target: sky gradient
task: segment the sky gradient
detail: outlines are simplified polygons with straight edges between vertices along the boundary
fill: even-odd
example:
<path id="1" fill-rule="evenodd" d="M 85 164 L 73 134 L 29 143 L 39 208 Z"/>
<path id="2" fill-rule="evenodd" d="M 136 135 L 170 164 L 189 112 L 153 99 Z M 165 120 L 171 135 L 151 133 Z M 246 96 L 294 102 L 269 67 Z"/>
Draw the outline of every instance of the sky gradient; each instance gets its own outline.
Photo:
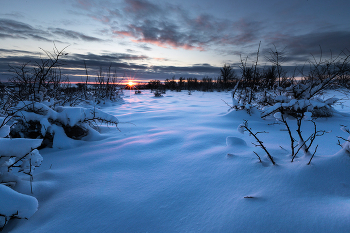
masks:
<path id="1" fill-rule="evenodd" d="M 97 71 L 101 67 L 106 70 L 110 67 L 117 72 L 118 77 L 128 77 L 137 80 L 164 79 L 173 77 L 194 77 L 201 78 L 205 76 L 216 78 L 219 74 L 219 68 L 226 63 L 239 70 L 240 54 L 244 59 L 247 55 L 249 60 L 255 60 L 255 54 L 261 41 L 260 65 L 267 64 L 264 57 L 270 49 L 276 47 L 286 54 L 285 66 L 305 65 L 311 55 L 320 56 L 320 45 L 325 57 L 331 53 L 336 54 L 345 49 L 350 49 L 350 0 L 321 1 L 309 0 L 282 1 L 278 0 L 261 1 L 257 0 L 234 1 L 230 0 L 198 0 L 194 1 L 176 0 L 171 2 L 150 0 L 60 0 L 53 1 L 31 0 L 2 0 L 0 11 L 0 81 L 6 81 L 10 76 L 8 65 L 16 66 L 45 56 L 42 50 L 52 51 L 55 44 L 59 50 L 66 47 L 65 52 L 69 54 L 64 58 L 65 65 L 63 71 L 72 82 L 80 82 L 85 74 L 84 65 L 85 60 L 92 82 Z"/>

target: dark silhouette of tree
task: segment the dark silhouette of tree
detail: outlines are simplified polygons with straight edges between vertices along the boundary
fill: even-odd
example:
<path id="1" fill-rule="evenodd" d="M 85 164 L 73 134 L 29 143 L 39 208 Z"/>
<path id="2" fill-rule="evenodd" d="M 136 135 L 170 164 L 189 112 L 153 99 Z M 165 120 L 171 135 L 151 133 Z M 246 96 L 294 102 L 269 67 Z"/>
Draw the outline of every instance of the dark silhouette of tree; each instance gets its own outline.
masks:
<path id="1" fill-rule="evenodd" d="M 182 77 L 180 77 L 178 82 L 178 86 L 177 91 L 179 91 L 179 92 L 183 89 L 184 85 L 184 83 L 185 79 Z"/>
<path id="2" fill-rule="evenodd" d="M 274 65 L 269 67 L 265 70 L 264 71 L 262 75 L 260 86 L 264 88 L 272 89 L 275 84 L 276 80 L 277 80 L 278 76 L 276 68 Z"/>
<path id="3" fill-rule="evenodd" d="M 224 64 L 225 65 L 221 68 L 220 69 L 221 74 L 220 75 L 220 79 L 223 84 L 223 88 L 229 88 L 235 77 L 235 75 L 234 71 L 230 65 Z"/>
<path id="4" fill-rule="evenodd" d="M 286 73 L 283 69 L 282 66 L 283 62 L 286 60 L 285 53 L 284 49 L 281 51 L 280 52 L 274 44 L 274 49 L 270 49 L 269 54 L 268 56 L 265 56 L 265 59 L 271 63 L 272 63 L 273 66 L 275 66 L 275 70 L 277 78 L 277 82 L 278 86 L 283 86 L 286 79 L 285 77 Z"/>
<path id="5" fill-rule="evenodd" d="M 152 90 L 155 89 L 159 89 L 161 85 L 160 80 L 150 80 L 147 85 L 147 88 Z"/>

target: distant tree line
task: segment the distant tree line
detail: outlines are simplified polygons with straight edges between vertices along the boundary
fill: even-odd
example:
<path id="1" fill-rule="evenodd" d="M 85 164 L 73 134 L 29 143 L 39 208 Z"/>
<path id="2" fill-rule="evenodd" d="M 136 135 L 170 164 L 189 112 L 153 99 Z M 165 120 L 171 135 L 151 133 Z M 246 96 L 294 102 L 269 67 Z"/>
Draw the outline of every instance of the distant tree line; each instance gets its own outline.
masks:
<path id="1" fill-rule="evenodd" d="M 238 78 L 231 66 L 226 64 L 220 69 L 221 75 L 218 77 L 213 79 L 213 78 L 206 76 L 201 79 L 189 77 L 189 78 L 180 77 L 177 81 L 174 76 L 170 79 L 166 79 L 163 83 L 158 80 L 150 80 L 145 87 L 147 89 L 162 89 L 176 91 L 187 90 L 191 91 L 196 90 L 202 91 L 225 90 L 233 88 L 237 82 Z"/>
<path id="2" fill-rule="evenodd" d="M 315 79 L 325 79 L 330 75 L 329 71 L 337 66 L 342 65 L 334 62 L 317 64 L 317 66 L 311 65 L 308 67 L 297 68 L 292 72 L 287 72 L 282 66 L 286 58 L 285 57 L 283 51 L 279 52 L 275 47 L 275 50 L 271 50 L 265 58 L 271 65 L 262 67 L 258 65 L 259 50 L 257 55 L 257 59 L 253 64 L 247 65 L 247 58 L 241 60 L 239 67 L 240 72 L 235 71 L 231 65 L 224 64 L 222 68 L 220 68 L 218 78 L 213 78 L 206 76 L 200 79 L 191 77 L 187 78 L 181 77 L 177 80 L 174 75 L 171 79 L 166 79 L 163 83 L 159 80 L 150 80 L 143 88 L 154 90 L 154 89 L 178 91 L 185 90 L 191 91 L 195 90 L 202 91 L 218 91 L 231 90 L 235 88 L 253 91 L 273 90 L 279 87 L 282 88 L 288 87 L 297 82 L 306 83 Z M 331 86 L 336 87 L 340 86 L 350 89 L 350 69 L 344 69 L 344 71 L 337 76 L 336 79 Z M 308 73 L 304 71 L 308 69 Z"/>

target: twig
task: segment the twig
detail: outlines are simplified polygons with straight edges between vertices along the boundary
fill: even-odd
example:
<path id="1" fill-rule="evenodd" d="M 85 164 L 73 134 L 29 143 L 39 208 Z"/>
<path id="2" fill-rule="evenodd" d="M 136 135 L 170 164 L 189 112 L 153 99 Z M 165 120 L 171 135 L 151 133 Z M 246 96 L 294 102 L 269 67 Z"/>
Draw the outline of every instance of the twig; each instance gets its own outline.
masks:
<path id="1" fill-rule="evenodd" d="M 313 154 L 311 158 L 310 159 L 310 160 L 307 165 L 310 165 L 311 161 L 313 158 L 317 150 L 318 146 L 319 145 L 317 145 Z"/>
<path id="2" fill-rule="evenodd" d="M 243 126 L 249 133 L 249 134 L 253 136 L 259 144 L 259 145 L 256 146 L 260 146 L 266 153 L 273 164 L 274 165 L 276 164 L 273 158 L 270 154 L 267 149 L 263 144 L 263 143 L 257 136 L 258 133 L 264 133 L 262 132 L 258 132 L 254 134 L 248 126 L 248 123 L 246 119 L 244 122 L 244 126 Z"/>
<path id="3" fill-rule="evenodd" d="M 253 151 L 257 156 L 258 157 L 260 162 L 262 163 L 262 161 L 259 155 L 254 151 Z"/>
<path id="4" fill-rule="evenodd" d="M 15 167 L 15 163 L 16 164 L 27 156 L 33 151 L 36 149 L 34 148 L 35 149 L 31 148 L 30 152 L 27 153 L 12 164 L 9 166 L 8 167 L 8 171 L 9 171 L 11 167 Z"/>
<path id="5" fill-rule="evenodd" d="M 222 99 L 221 99 L 225 104 L 231 108 L 235 108 L 234 107 L 229 105 L 227 102 Z"/>
<path id="6" fill-rule="evenodd" d="M 291 130 L 289 126 L 287 121 L 286 120 L 283 115 L 283 112 L 281 112 L 281 119 L 282 121 L 285 125 L 287 129 L 290 139 L 292 156 L 294 156 L 294 148 L 295 150 L 294 144 L 295 140 L 293 136 L 292 135 Z"/>

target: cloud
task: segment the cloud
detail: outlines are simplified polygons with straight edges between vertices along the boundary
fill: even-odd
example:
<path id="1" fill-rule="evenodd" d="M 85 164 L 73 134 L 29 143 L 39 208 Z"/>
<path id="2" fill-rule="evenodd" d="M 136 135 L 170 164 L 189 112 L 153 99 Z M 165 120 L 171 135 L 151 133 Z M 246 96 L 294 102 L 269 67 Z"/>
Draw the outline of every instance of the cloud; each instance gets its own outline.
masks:
<path id="1" fill-rule="evenodd" d="M 28 24 L 27 24 L 17 21 L 9 19 L 5 19 L 1 18 L 0 21 L 0 33 L 2 38 L 17 38 L 26 39 L 30 38 L 38 40 L 49 41 L 48 37 L 50 37 L 49 33 L 39 29 L 37 29 Z"/>
<path id="2" fill-rule="evenodd" d="M 141 18 L 157 15 L 160 13 L 162 9 L 158 6 L 148 1 L 142 0 L 125 0 L 126 6 L 124 9 L 125 11 L 133 14 L 139 18 Z"/>
<path id="3" fill-rule="evenodd" d="M 114 34 L 120 37 L 135 37 L 132 32 L 128 31 L 119 31 L 115 30 L 114 32 L 113 30 L 113 34 Z"/>
<path id="4" fill-rule="evenodd" d="M 60 36 L 64 38 L 72 39 L 76 40 L 79 39 L 84 41 L 93 42 L 99 42 L 104 41 L 104 40 L 94 37 L 88 36 L 82 33 L 70 30 L 68 30 L 60 28 L 50 28 L 48 29 L 52 34 Z"/>
<path id="5" fill-rule="evenodd" d="M 140 44 L 137 46 L 147 51 L 151 51 L 153 49 L 145 44 Z"/>
<path id="6" fill-rule="evenodd" d="M 21 39 L 33 39 L 37 40 L 50 42 L 55 41 L 59 38 L 74 40 L 80 40 L 90 42 L 100 42 L 104 40 L 81 33 L 76 31 L 68 30 L 60 28 L 48 28 L 44 30 L 36 28 L 28 24 L 19 21 L 8 19 L 0 18 L 0 38 Z"/>
<path id="7" fill-rule="evenodd" d="M 203 51 L 210 50 L 215 50 L 217 53 L 225 55 L 235 55 L 243 53 L 254 53 L 259 45 L 259 41 L 262 41 L 262 47 L 277 44 L 281 47 L 286 47 L 294 57 L 293 59 L 305 59 L 305 55 L 319 52 L 319 44 L 325 49 L 340 50 L 342 46 L 349 49 L 349 32 L 345 31 L 334 31 L 336 27 L 321 27 L 319 31 L 307 33 L 300 35 L 301 30 L 306 25 L 302 19 L 293 19 L 277 22 L 271 27 L 271 21 L 261 21 L 259 17 L 254 18 L 226 19 L 209 12 L 191 11 L 176 3 L 160 2 L 149 0 L 125 0 L 116 5 L 115 2 L 104 0 L 103 3 L 98 0 L 94 1 L 89 1 L 91 6 L 88 10 L 84 9 L 89 16 L 104 23 L 115 37 L 129 38 L 133 42 L 147 49 L 151 48 L 151 45 L 166 48 L 174 49 L 197 50 Z M 297 26 L 300 30 L 291 30 Z M 274 20 L 273 15 L 270 19 Z"/>
<path id="8" fill-rule="evenodd" d="M 134 55 L 122 53 L 105 53 L 100 55 L 98 54 L 89 53 L 87 54 L 73 54 L 71 55 L 71 59 L 80 61 L 84 60 L 93 61 L 109 62 L 113 62 L 125 60 L 141 60 L 148 59 L 148 57 L 143 55 Z"/>
<path id="9" fill-rule="evenodd" d="M 24 18 L 24 15 L 20 12 L 19 12 L 14 11 L 14 12 L 5 14 L 1 14 L 4 15 L 2 16 L 9 17 L 17 19 L 20 18 Z"/>
<path id="10" fill-rule="evenodd" d="M 152 60 L 161 61 L 168 61 L 170 60 L 166 58 L 162 58 L 156 57 L 151 59 L 154 59 Z"/>
<path id="11" fill-rule="evenodd" d="M 94 6 L 94 2 L 91 0 L 76 0 L 76 3 L 81 7 L 87 10 L 93 7 Z"/>
<path id="12" fill-rule="evenodd" d="M 19 37 L 15 37 L 15 36 L 10 34 L 0 33 L 0 38 L 5 39 L 10 38 L 11 39 L 15 39 Z M 22 37 L 20 37 L 24 39 L 26 38 Z"/>
<path id="13" fill-rule="evenodd" d="M 14 50 L 4 49 L 0 48 L 0 53 L 8 55 L 21 54 L 27 54 L 31 55 L 36 54 L 40 54 L 38 53 L 34 53 L 29 51 L 23 50 Z"/>
<path id="14" fill-rule="evenodd" d="M 323 58 L 326 58 L 330 56 L 332 51 L 333 55 L 338 55 L 343 49 L 349 54 L 350 46 L 350 31 L 322 31 L 318 32 L 312 32 L 299 35 L 277 34 L 273 37 L 269 38 L 270 47 L 274 48 L 272 44 L 276 45 L 279 50 L 284 49 L 286 56 L 286 60 L 292 62 L 304 62 L 312 58 L 312 55 L 317 57 L 321 55 L 321 51 L 322 49 Z"/>
<path id="15" fill-rule="evenodd" d="M 289 39 L 285 41 L 287 48 L 290 47 L 294 54 L 300 54 L 304 51 L 311 53 L 316 53 L 315 48 L 320 46 L 326 49 L 333 49 L 337 52 L 346 48 L 350 49 L 350 31 L 330 31 L 328 32 L 319 32 L 306 34 L 298 36 L 293 36 Z"/>
<path id="16" fill-rule="evenodd" d="M 144 20 L 137 24 L 131 24 L 127 25 L 125 29 L 121 31 L 113 31 L 114 34 L 119 36 L 126 37 L 131 37 L 133 42 L 140 43 L 152 44 L 161 47 L 181 48 L 189 50 L 197 49 L 198 50 L 205 50 L 197 42 L 192 39 L 193 35 L 189 34 L 189 32 L 181 32 L 180 27 L 172 22 L 165 21 L 151 20 Z"/>
<path id="17" fill-rule="evenodd" d="M 125 0 L 118 5 L 114 3 L 106 1 L 101 2 L 97 1 L 93 2 L 94 6 L 87 8 L 83 6 L 79 8 L 86 10 L 86 15 L 109 26 L 111 32 L 115 37 L 128 38 L 133 42 L 148 45 L 153 45 L 166 48 L 205 51 L 203 50 L 216 49 L 220 46 L 244 45 L 254 42 L 260 35 L 262 24 L 258 22 L 247 19 L 242 19 L 236 22 L 233 22 L 227 19 L 222 19 L 206 13 L 197 13 L 189 11 L 178 5 L 162 2 L 155 4 L 154 2 L 146 0 Z"/>
<path id="18" fill-rule="evenodd" d="M 208 64 L 194 64 L 196 65 L 188 66 L 181 66 L 183 67 L 175 66 L 153 66 L 152 68 L 153 70 L 158 72 L 173 73 L 175 72 L 182 73 L 186 74 L 186 76 L 193 74 L 199 74 L 203 76 L 204 75 L 210 75 L 219 74 L 220 68 L 218 67 L 212 66 Z"/>
<path id="19" fill-rule="evenodd" d="M 239 33 L 232 38 L 231 43 L 236 45 L 240 45 L 249 44 L 258 41 L 260 36 L 260 32 L 263 28 L 263 26 L 261 22 L 254 21 L 242 19 L 233 24 L 234 29 L 239 32 Z"/>
<path id="20" fill-rule="evenodd" d="M 85 71 L 84 60 L 87 66 L 89 75 L 92 81 L 101 67 L 105 73 L 106 73 L 110 66 L 112 71 L 116 70 L 117 75 L 121 78 L 124 74 L 137 77 L 139 79 L 159 79 L 163 80 L 174 75 L 186 77 L 191 77 L 216 76 L 220 69 L 209 64 L 196 64 L 188 66 L 184 66 L 180 67 L 176 66 L 152 66 L 142 63 L 143 60 L 158 60 L 163 58 L 152 58 L 142 55 L 133 55 L 122 53 L 112 53 L 96 54 L 90 53 L 88 54 L 70 54 L 62 59 L 61 61 L 63 65 L 61 68 L 63 74 L 68 76 L 72 82 L 80 82 L 80 77 L 85 75 Z M 14 74 L 9 71 L 9 65 L 17 67 L 29 62 L 33 65 L 36 61 L 40 63 L 40 53 L 35 53 L 23 50 L 14 50 L 0 49 L 1 56 L 0 59 L 0 81 L 5 81 Z M 46 59 L 42 55 L 41 58 Z"/>

